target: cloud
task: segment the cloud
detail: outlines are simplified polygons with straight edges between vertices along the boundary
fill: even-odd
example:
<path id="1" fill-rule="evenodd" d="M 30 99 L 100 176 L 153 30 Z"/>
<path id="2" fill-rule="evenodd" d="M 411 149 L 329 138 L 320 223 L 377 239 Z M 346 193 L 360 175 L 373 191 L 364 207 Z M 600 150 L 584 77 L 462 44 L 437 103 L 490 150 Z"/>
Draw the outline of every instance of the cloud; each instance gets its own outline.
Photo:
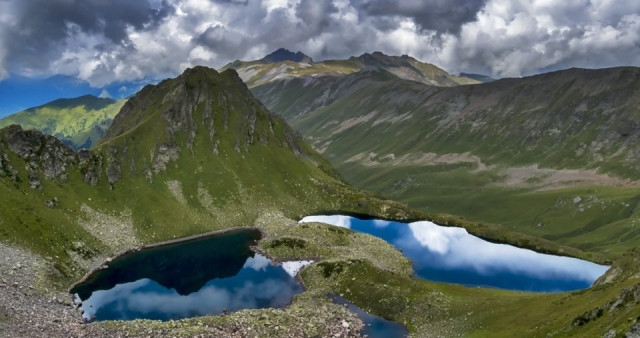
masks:
<path id="1" fill-rule="evenodd" d="M 243 266 L 243 268 L 248 268 L 252 269 L 256 271 L 264 271 L 269 265 L 271 261 L 267 258 L 266 257 L 259 254 L 257 254 L 253 257 L 249 257 Z"/>
<path id="2" fill-rule="evenodd" d="M 536 1 L 510 0 L 226 0 L 120 0 L 108 1 L 54 0 L 0 0 L 0 79 L 10 74 L 41 76 L 57 74 L 70 75 L 89 82 L 93 87 L 101 87 L 114 82 L 173 76 L 194 65 L 221 66 L 236 59 L 250 60 L 258 59 L 280 47 L 301 51 L 315 59 L 342 58 L 376 50 L 395 55 L 408 54 L 426 62 L 434 63 L 454 73 L 461 71 L 482 73 L 498 76 L 517 76 L 575 66 L 586 67 L 603 67 L 623 65 L 640 65 L 640 3 L 598 0 Z"/>
<path id="3" fill-rule="evenodd" d="M 457 33 L 463 24 L 474 20 L 477 13 L 481 9 L 485 2 L 484 0 L 475 0 L 471 1 L 467 0 L 357 0 L 352 2 L 360 10 L 363 15 L 382 17 L 393 17 L 412 18 L 417 25 L 423 30 L 431 31 L 435 31 L 439 33 L 448 32 Z"/>
<path id="4" fill-rule="evenodd" d="M 301 219 L 298 223 L 313 223 L 313 222 L 329 224 L 345 228 L 350 228 L 352 218 L 348 216 L 340 215 L 332 215 L 328 216 L 320 215 L 314 216 L 307 216 Z"/>
<path id="5" fill-rule="evenodd" d="M 442 63 L 452 69 L 469 70 L 501 76 L 519 76 L 576 66 L 597 68 L 624 65 L 640 65 L 640 3 L 578 0 L 560 2 L 543 0 L 531 2 L 490 0 L 477 16 L 477 20 L 463 25 L 458 35 L 449 35 L 446 39 L 450 49 L 449 54 L 440 56 Z"/>
<path id="6" fill-rule="evenodd" d="M 187 295 L 181 295 L 174 289 L 168 289 L 152 280 L 145 278 L 133 282 L 118 284 L 111 289 L 94 291 L 88 299 L 82 301 L 83 317 L 89 319 L 96 315 L 100 319 L 121 319 L 144 318 L 162 319 L 191 317 L 196 315 L 219 314 L 224 310 L 235 311 L 242 309 L 273 307 L 282 307 L 290 303 L 293 296 L 303 291 L 301 286 L 292 278 L 303 267 L 311 263 L 311 261 L 288 262 L 283 264 L 271 265 L 271 261 L 257 253 L 254 258 L 248 258 L 242 270 L 235 276 L 210 280 L 199 290 Z"/>

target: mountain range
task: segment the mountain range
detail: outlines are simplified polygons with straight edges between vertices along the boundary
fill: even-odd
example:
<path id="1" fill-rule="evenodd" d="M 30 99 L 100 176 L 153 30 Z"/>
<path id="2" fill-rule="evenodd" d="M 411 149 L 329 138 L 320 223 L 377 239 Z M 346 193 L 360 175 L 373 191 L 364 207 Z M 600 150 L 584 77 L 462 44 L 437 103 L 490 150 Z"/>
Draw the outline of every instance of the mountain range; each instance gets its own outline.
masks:
<path id="1" fill-rule="evenodd" d="M 300 52 L 295 53 L 281 49 L 261 59 L 254 61 L 234 61 L 223 67 L 222 70 L 233 68 L 237 71 L 242 79 L 251 88 L 274 81 L 310 77 L 339 76 L 356 73 L 365 70 L 372 70 L 383 69 L 400 78 L 437 86 L 456 86 L 462 84 L 471 84 L 480 83 L 480 81 L 467 77 L 450 75 L 442 69 L 434 65 L 421 62 L 412 57 L 406 55 L 398 56 L 388 56 L 380 52 L 367 53 L 344 60 L 328 60 L 314 63 L 312 59 Z"/>
<path id="2" fill-rule="evenodd" d="M 441 87 L 403 79 L 381 68 L 340 75 L 313 75 L 289 79 L 275 79 L 252 88 L 252 92 L 269 108 L 282 116 L 334 165 L 351 184 L 406 203 L 425 212 L 455 214 L 477 221 L 500 223 L 512 229 L 585 249 L 620 254 L 635 246 L 639 233 L 631 226 L 640 215 L 636 207 L 640 175 L 638 137 L 638 99 L 640 71 L 633 66 L 607 69 L 571 69 L 522 78 L 504 79 L 481 84 Z"/>
<path id="3" fill-rule="evenodd" d="M 574 69 L 519 79 L 503 79 L 484 83 L 451 74 L 407 56 L 393 57 L 374 52 L 345 60 L 315 62 L 303 54 L 279 50 L 259 61 L 232 63 L 219 72 L 202 66 L 187 69 L 180 76 L 147 86 L 125 102 L 104 101 L 91 97 L 57 101 L 34 110 L 31 118 L 40 122 L 56 108 L 103 117 L 88 120 L 107 127 L 90 149 L 74 149 L 54 136 L 14 124 L 0 129 L 0 251 L 13 261 L 0 261 L 2 274 L 0 318 L 0 334 L 27 316 L 64 317 L 48 323 L 46 336 L 66 336 L 75 326 L 64 302 L 45 302 L 63 297 L 70 284 L 117 253 L 147 244 L 241 226 L 256 226 L 264 233 L 257 249 L 278 260 L 311 258 L 316 262 L 298 275 L 308 289 L 285 309 L 255 310 L 176 321 L 97 322 L 78 328 L 78 332 L 100 336 L 160 336 L 229 335 L 249 329 L 258 336 L 325 335 L 342 307 L 330 303 L 325 294 L 341 294 L 368 312 L 405 324 L 413 335 L 464 336 L 592 336 L 633 334 L 639 330 L 640 292 L 636 220 L 638 203 L 636 129 L 638 69 L 632 67 L 598 70 Z M 590 289 L 566 293 L 536 294 L 435 283 L 414 278 L 411 263 L 389 244 L 370 236 L 321 224 L 298 225 L 296 221 L 305 215 L 335 212 L 395 220 L 432 219 L 440 224 L 462 226 L 478 236 L 554 254 L 567 255 L 613 265 Z M 22 336 L 42 335 L 37 326 L 20 326 Z M 113 119 L 97 112 L 122 104 Z M 23 257 L 33 257 L 35 269 L 24 269 Z M 51 304 L 34 309 L 13 305 L 18 299 L 20 304 Z M 33 124 L 44 132 L 47 123 Z M 28 121 L 27 112 L 15 117 Z"/>

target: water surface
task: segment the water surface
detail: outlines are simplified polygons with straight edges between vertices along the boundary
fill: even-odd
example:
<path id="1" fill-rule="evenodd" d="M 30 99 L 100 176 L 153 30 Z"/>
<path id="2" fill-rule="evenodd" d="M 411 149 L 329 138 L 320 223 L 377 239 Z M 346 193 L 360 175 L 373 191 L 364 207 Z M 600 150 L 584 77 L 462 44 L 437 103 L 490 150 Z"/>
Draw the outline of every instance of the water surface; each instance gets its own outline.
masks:
<path id="1" fill-rule="evenodd" d="M 476 286 L 535 292 L 559 292 L 586 288 L 590 287 L 597 278 L 604 274 L 609 267 L 574 258 L 538 253 L 534 251 L 515 247 L 510 245 L 492 243 L 469 234 L 465 229 L 456 227 L 444 227 L 428 221 L 405 223 L 377 220 L 363 220 L 348 216 L 335 215 L 331 216 L 310 216 L 303 218 L 300 222 L 320 222 L 347 228 L 379 237 L 401 250 L 405 256 L 411 259 L 415 274 L 421 278 L 434 281 Z"/>
<path id="2" fill-rule="evenodd" d="M 287 271 L 296 271 L 288 267 L 296 264 L 289 263 L 286 271 L 281 264 L 275 264 L 265 257 L 253 252 L 250 248 L 261 235 L 256 230 L 239 230 L 222 234 L 159 247 L 150 248 L 124 255 L 110 263 L 107 269 L 101 270 L 70 291 L 82 299 L 83 316 L 90 320 L 174 319 L 236 311 L 242 309 L 251 309 L 273 307 L 283 307 L 290 303 L 293 296 L 303 291 L 302 287 Z"/>
<path id="3" fill-rule="evenodd" d="M 350 311 L 358 316 L 364 322 L 364 327 L 361 332 L 361 336 L 372 338 L 383 338 L 408 337 L 409 333 L 405 326 L 399 323 L 382 318 L 371 314 L 361 309 L 346 299 L 337 295 L 331 294 L 328 296 L 334 303 L 347 306 Z"/>

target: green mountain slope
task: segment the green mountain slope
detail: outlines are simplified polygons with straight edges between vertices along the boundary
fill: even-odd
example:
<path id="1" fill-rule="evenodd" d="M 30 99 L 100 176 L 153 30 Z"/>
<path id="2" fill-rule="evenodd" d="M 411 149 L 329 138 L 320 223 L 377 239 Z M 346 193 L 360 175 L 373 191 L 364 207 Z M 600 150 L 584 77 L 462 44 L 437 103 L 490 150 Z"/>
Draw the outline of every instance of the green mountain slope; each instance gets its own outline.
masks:
<path id="1" fill-rule="evenodd" d="M 273 239 L 279 237 L 280 217 L 288 220 L 324 210 L 340 210 L 398 218 L 425 217 L 393 201 L 384 201 L 351 188 L 337 177 L 328 163 L 303 142 L 283 120 L 269 112 L 253 97 L 234 71 L 219 72 L 203 67 L 196 67 L 175 78 L 145 88 L 127 102 L 99 144 L 91 150 L 75 151 L 54 137 L 13 125 L 0 129 L 0 251 L 4 252 L 0 265 L 0 274 L 7 277 L 1 281 L 0 335 L 53 336 L 69 335 L 68 328 L 77 322 L 62 302 L 38 308 L 36 320 L 56 317 L 71 321 L 55 331 L 56 324 L 40 324 L 24 328 L 23 321 L 33 303 L 45 302 L 53 296 L 66 300 L 65 289 L 88 271 L 104 263 L 106 258 L 141 245 L 239 226 L 258 226 Z M 324 318 L 342 310 L 336 306 L 317 304 L 321 297 L 307 299 L 308 317 Z M 97 335 L 124 335 L 123 331 L 107 324 L 90 325 L 87 329 Z M 328 330 L 327 323 L 318 323 L 308 334 L 317 335 Z M 16 289 L 29 288 L 29 293 L 16 295 L 4 283 L 15 283 Z M 282 314 L 285 319 L 295 315 L 295 307 Z M 136 322 L 123 329 L 133 333 Z M 40 325 L 52 331 L 45 333 Z"/>
<path id="2" fill-rule="evenodd" d="M 440 284 L 416 279 L 407 259 L 385 242 L 370 236 L 320 224 L 297 225 L 296 217 L 329 210 L 367 214 L 382 218 L 403 219 L 427 217 L 398 203 L 379 199 L 349 187 L 336 176 L 329 165 L 281 119 L 268 111 L 255 99 L 233 70 L 221 73 L 198 66 L 177 77 L 143 89 L 126 103 L 103 138 L 92 150 L 75 151 L 56 138 L 14 125 L 0 129 L 0 248 L 3 255 L 0 264 L 0 335 L 45 336 L 226 336 L 247 332 L 261 336 L 328 336 L 337 327 L 357 328 L 357 322 L 340 306 L 329 303 L 326 293 L 342 294 L 367 311 L 405 323 L 414 335 L 508 336 L 513 334 L 598 336 L 612 330 L 621 334 L 633 329 L 638 312 L 636 293 L 638 282 L 637 252 L 630 252 L 615 263 L 615 268 L 592 289 L 560 294 L 534 294 Z M 256 226 L 265 233 L 259 248 L 272 257 L 283 260 L 313 257 L 317 264 L 303 270 L 300 276 L 307 290 L 284 309 L 261 309 L 175 321 L 136 321 L 79 323 L 80 313 L 74 313 L 63 290 L 89 270 L 110 262 L 105 258 L 140 245 L 238 226 Z M 537 246 L 543 250 L 599 259 L 594 255 L 526 236 L 522 236 L 485 224 L 465 224 L 471 228 L 494 230 L 493 238 Z"/>
<path id="3" fill-rule="evenodd" d="M 328 163 L 312 150 L 279 118 L 269 112 L 255 99 L 233 70 L 220 74 L 210 69 L 200 67 L 188 70 L 180 77 L 146 87 L 127 102 L 97 146 L 90 150 L 74 151 L 57 139 L 34 130 L 26 131 L 15 124 L 0 130 L 0 173 L 2 177 L 2 214 L 7 223 L 2 226 L 2 236 L 49 257 L 59 257 L 59 270 L 65 278 L 78 278 L 76 264 L 87 264 L 100 257 L 139 243 L 149 243 L 234 226 L 251 225 L 263 212 L 276 211 L 291 217 L 299 217 L 315 211 L 337 209 L 376 213 L 382 202 L 351 189 L 336 176 Z M 388 214 L 409 210 L 396 203 L 383 202 L 397 206 Z M 110 228 L 115 222 L 123 229 Z M 95 225 L 100 220 L 109 224 Z"/>
<path id="4" fill-rule="evenodd" d="M 357 57 L 352 57 L 346 60 L 330 60 L 319 62 L 315 62 L 305 55 L 299 52 L 295 54 L 285 50 L 279 50 L 262 59 L 254 61 L 234 61 L 221 69 L 235 69 L 250 88 L 276 81 L 287 79 L 292 79 L 310 76 L 317 78 L 327 76 L 338 77 L 366 70 L 384 70 L 402 79 L 410 80 L 436 86 L 455 86 L 463 84 L 475 84 L 480 82 L 471 78 L 451 75 L 434 65 L 421 62 L 407 55 L 399 56 L 388 56 L 380 52 L 366 53 Z"/>
<path id="5" fill-rule="evenodd" d="M 67 99 L 59 99 L 40 106 L 28 109 L 7 117 L 0 119 L 0 128 L 13 124 L 18 124 L 27 129 L 36 129 L 58 138 L 75 149 L 89 148 L 98 141 L 110 125 L 113 118 L 127 100 L 115 100 L 107 98 L 100 98 L 90 95 L 86 95 L 77 98 Z"/>
<path id="6" fill-rule="evenodd" d="M 304 78 L 273 82 L 251 89 L 267 106 L 284 117 L 353 184 L 405 202 L 427 212 L 450 213 L 477 220 L 503 224 L 518 230 L 574 246 L 619 255 L 636 244 L 640 234 L 634 227 L 640 216 L 637 207 L 640 168 L 638 140 L 640 73 L 639 68 L 614 68 L 599 70 L 572 69 L 520 79 L 505 79 L 480 85 L 440 88 L 390 77 L 386 72 L 355 73 L 344 77 Z"/>

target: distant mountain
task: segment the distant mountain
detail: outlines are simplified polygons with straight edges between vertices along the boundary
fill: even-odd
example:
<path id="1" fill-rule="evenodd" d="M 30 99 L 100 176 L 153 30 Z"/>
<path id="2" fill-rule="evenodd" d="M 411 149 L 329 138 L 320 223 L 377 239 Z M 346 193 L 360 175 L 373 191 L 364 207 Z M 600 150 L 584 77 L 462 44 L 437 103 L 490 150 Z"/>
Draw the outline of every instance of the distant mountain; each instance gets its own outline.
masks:
<path id="1" fill-rule="evenodd" d="M 110 125 L 112 120 L 126 101 L 107 98 L 100 98 L 90 95 L 86 95 L 76 98 L 55 100 L 40 106 L 28 109 L 6 117 L 0 120 L 0 128 L 13 124 L 19 124 L 25 129 L 36 129 L 58 138 L 75 149 L 90 148 L 101 138 Z"/>
<path id="2" fill-rule="evenodd" d="M 523 78 L 507 79 L 470 86 L 436 87 L 391 76 L 387 71 L 359 72 L 340 77 L 304 77 L 274 81 L 255 87 L 251 90 L 270 108 L 284 117 L 353 184 L 405 202 L 424 211 L 453 213 L 473 219 L 505 224 L 526 232 L 580 247 L 604 251 L 613 250 L 607 243 L 617 240 L 616 251 L 619 255 L 640 240 L 640 233 L 625 226 L 640 216 L 640 190 L 589 190 L 591 186 L 640 188 L 640 72 L 640 68 L 623 67 L 597 70 L 572 69 Z M 384 64 L 384 59 L 365 62 Z"/>
<path id="3" fill-rule="evenodd" d="M 470 78 L 478 81 L 484 83 L 495 81 L 496 79 L 489 76 L 480 74 L 464 73 L 460 73 L 460 76 L 463 77 Z"/>
<path id="4" fill-rule="evenodd" d="M 375 52 L 371 54 L 366 53 L 358 57 L 353 57 L 349 59 L 367 67 L 371 67 L 385 70 L 397 76 L 402 79 L 420 82 L 430 85 L 445 87 L 467 84 L 477 84 L 478 82 L 473 79 L 465 77 L 451 75 L 442 69 L 434 65 L 421 62 L 412 57 L 405 55 L 399 56 L 389 56 L 379 52 Z"/>
<path id="5" fill-rule="evenodd" d="M 266 63 L 276 63 L 285 61 L 289 61 L 301 63 L 310 63 L 314 61 L 308 56 L 299 51 L 295 53 L 283 48 L 281 48 L 267 55 L 259 61 Z"/>
<path id="6" fill-rule="evenodd" d="M 260 60 L 252 61 L 234 61 L 221 69 L 235 69 L 243 80 L 251 88 L 274 81 L 312 76 L 316 78 L 326 76 L 340 77 L 361 71 L 382 69 L 399 78 L 420 82 L 436 86 L 455 86 L 465 84 L 476 84 L 480 82 L 470 78 L 450 75 L 445 71 L 431 64 L 421 62 L 409 56 L 388 56 L 380 52 L 375 52 L 371 54 L 366 53 L 358 57 L 352 57 L 346 60 L 330 60 L 318 62 L 314 62 L 303 54 L 299 52 L 294 54 L 286 50 L 281 49 Z"/>

